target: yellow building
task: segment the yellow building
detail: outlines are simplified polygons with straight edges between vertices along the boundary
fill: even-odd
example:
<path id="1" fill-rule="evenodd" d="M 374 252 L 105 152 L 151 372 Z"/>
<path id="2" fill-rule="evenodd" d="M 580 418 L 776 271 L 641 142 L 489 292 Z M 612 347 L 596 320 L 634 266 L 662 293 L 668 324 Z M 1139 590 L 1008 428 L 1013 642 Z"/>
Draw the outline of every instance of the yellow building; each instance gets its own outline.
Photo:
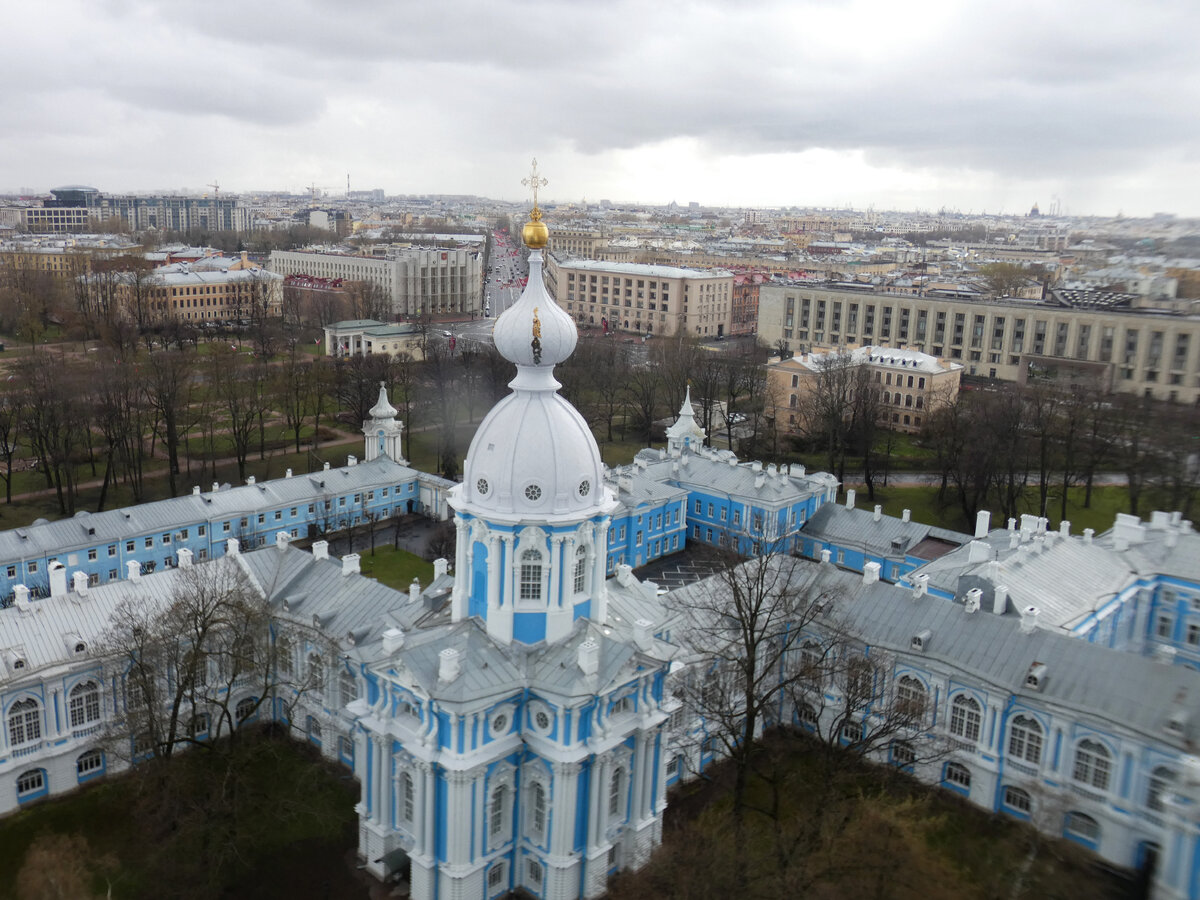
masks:
<path id="1" fill-rule="evenodd" d="M 875 393 L 880 424 L 895 430 L 913 433 L 919 432 L 933 409 L 957 400 L 963 366 L 910 349 L 897 349 L 884 346 L 821 348 L 767 364 L 768 383 L 776 427 L 782 433 L 807 433 L 812 425 L 807 419 L 811 396 L 816 390 L 835 389 L 847 392 L 845 399 L 848 407 L 854 391 L 865 386 Z M 829 373 L 844 372 L 847 377 L 841 378 Z"/>

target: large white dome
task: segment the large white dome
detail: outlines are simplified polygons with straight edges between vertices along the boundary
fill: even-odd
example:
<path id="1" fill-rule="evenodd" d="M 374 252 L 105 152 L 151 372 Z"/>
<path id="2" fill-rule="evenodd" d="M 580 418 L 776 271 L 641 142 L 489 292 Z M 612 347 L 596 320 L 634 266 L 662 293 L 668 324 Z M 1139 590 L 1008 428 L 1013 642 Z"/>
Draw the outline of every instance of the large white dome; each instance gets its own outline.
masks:
<path id="1" fill-rule="evenodd" d="M 450 499 L 457 509 L 489 520 L 514 521 L 543 520 L 549 522 L 579 519 L 607 510 L 612 503 L 603 482 L 603 469 L 598 446 L 583 416 L 556 391 L 560 386 L 553 376 L 553 366 L 571 353 L 577 340 L 574 324 L 546 292 L 541 277 L 541 252 L 535 250 L 530 257 L 530 280 L 520 299 L 498 319 L 493 333 L 498 351 L 517 365 L 517 374 L 510 385 L 514 392 L 499 402 L 482 422 L 473 439 L 466 458 L 463 483 L 454 490 Z"/>

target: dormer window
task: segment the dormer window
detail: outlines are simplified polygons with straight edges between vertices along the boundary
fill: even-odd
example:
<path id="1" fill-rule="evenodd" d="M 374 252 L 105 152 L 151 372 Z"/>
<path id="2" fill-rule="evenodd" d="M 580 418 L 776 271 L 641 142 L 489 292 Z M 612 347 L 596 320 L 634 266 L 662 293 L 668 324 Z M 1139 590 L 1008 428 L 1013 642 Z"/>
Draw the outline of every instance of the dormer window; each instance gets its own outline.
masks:
<path id="1" fill-rule="evenodd" d="M 79 654 L 86 652 L 86 643 L 82 641 L 77 641 L 74 646 L 74 653 Z"/>
<path id="2" fill-rule="evenodd" d="M 1039 662 L 1034 662 L 1031 666 L 1025 680 L 1025 686 L 1032 690 L 1041 690 L 1044 685 L 1047 669 L 1046 665 Z"/>
<path id="3" fill-rule="evenodd" d="M 925 629 L 913 635 L 911 639 L 911 649 L 920 652 L 924 652 L 931 637 L 931 630 Z"/>

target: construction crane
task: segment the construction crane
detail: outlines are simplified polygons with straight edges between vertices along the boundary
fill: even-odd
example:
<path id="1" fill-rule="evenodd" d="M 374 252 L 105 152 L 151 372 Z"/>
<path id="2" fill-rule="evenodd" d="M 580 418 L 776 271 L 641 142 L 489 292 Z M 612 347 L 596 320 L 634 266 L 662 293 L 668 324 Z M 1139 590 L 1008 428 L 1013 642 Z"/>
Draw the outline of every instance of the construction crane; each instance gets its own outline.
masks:
<path id="1" fill-rule="evenodd" d="M 205 185 L 214 189 L 214 199 L 219 200 L 219 191 L 220 187 L 218 182 L 215 179 L 214 182 L 209 184 Z"/>

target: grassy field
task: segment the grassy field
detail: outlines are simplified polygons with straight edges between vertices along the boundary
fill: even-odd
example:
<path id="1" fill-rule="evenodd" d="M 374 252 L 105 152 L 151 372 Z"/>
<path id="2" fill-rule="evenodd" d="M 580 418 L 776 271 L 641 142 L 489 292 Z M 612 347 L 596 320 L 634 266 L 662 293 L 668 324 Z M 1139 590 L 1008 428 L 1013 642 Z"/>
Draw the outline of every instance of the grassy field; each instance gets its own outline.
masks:
<path id="1" fill-rule="evenodd" d="M 948 503 L 943 505 L 937 502 L 937 488 L 933 486 L 892 486 L 876 490 L 874 500 L 870 500 L 860 484 L 857 489 L 856 504 L 861 508 L 868 508 L 875 503 L 882 504 L 885 515 L 900 516 L 904 509 L 909 509 L 915 521 L 970 533 L 974 532 L 975 522 L 966 520 L 952 492 L 947 494 Z M 1071 488 L 1068 494 L 1067 518 L 1073 534 L 1079 534 L 1086 528 L 1093 528 L 1098 534 L 1111 528 L 1117 512 L 1128 512 L 1128 492 L 1124 486 L 1103 486 L 1093 488 L 1090 507 L 1083 507 L 1084 488 Z M 1059 491 L 1051 490 L 1048 510 L 1051 529 L 1057 529 L 1061 521 Z M 1023 512 L 1036 513 L 1038 506 L 1038 490 L 1030 487 L 1026 491 Z M 1147 516 L 1150 509 L 1168 507 L 1155 505 L 1161 500 L 1148 491 L 1143 499 L 1142 516 Z M 992 528 L 1006 527 L 997 510 L 992 510 Z"/>
<path id="2" fill-rule="evenodd" d="M 368 550 L 361 552 L 360 566 L 363 574 L 397 590 L 407 591 L 415 577 L 424 588 L 433 580 L 433 564 L 405 550 L 397 550 L 390 546 L 377 545 L 373 554 Z"/>

